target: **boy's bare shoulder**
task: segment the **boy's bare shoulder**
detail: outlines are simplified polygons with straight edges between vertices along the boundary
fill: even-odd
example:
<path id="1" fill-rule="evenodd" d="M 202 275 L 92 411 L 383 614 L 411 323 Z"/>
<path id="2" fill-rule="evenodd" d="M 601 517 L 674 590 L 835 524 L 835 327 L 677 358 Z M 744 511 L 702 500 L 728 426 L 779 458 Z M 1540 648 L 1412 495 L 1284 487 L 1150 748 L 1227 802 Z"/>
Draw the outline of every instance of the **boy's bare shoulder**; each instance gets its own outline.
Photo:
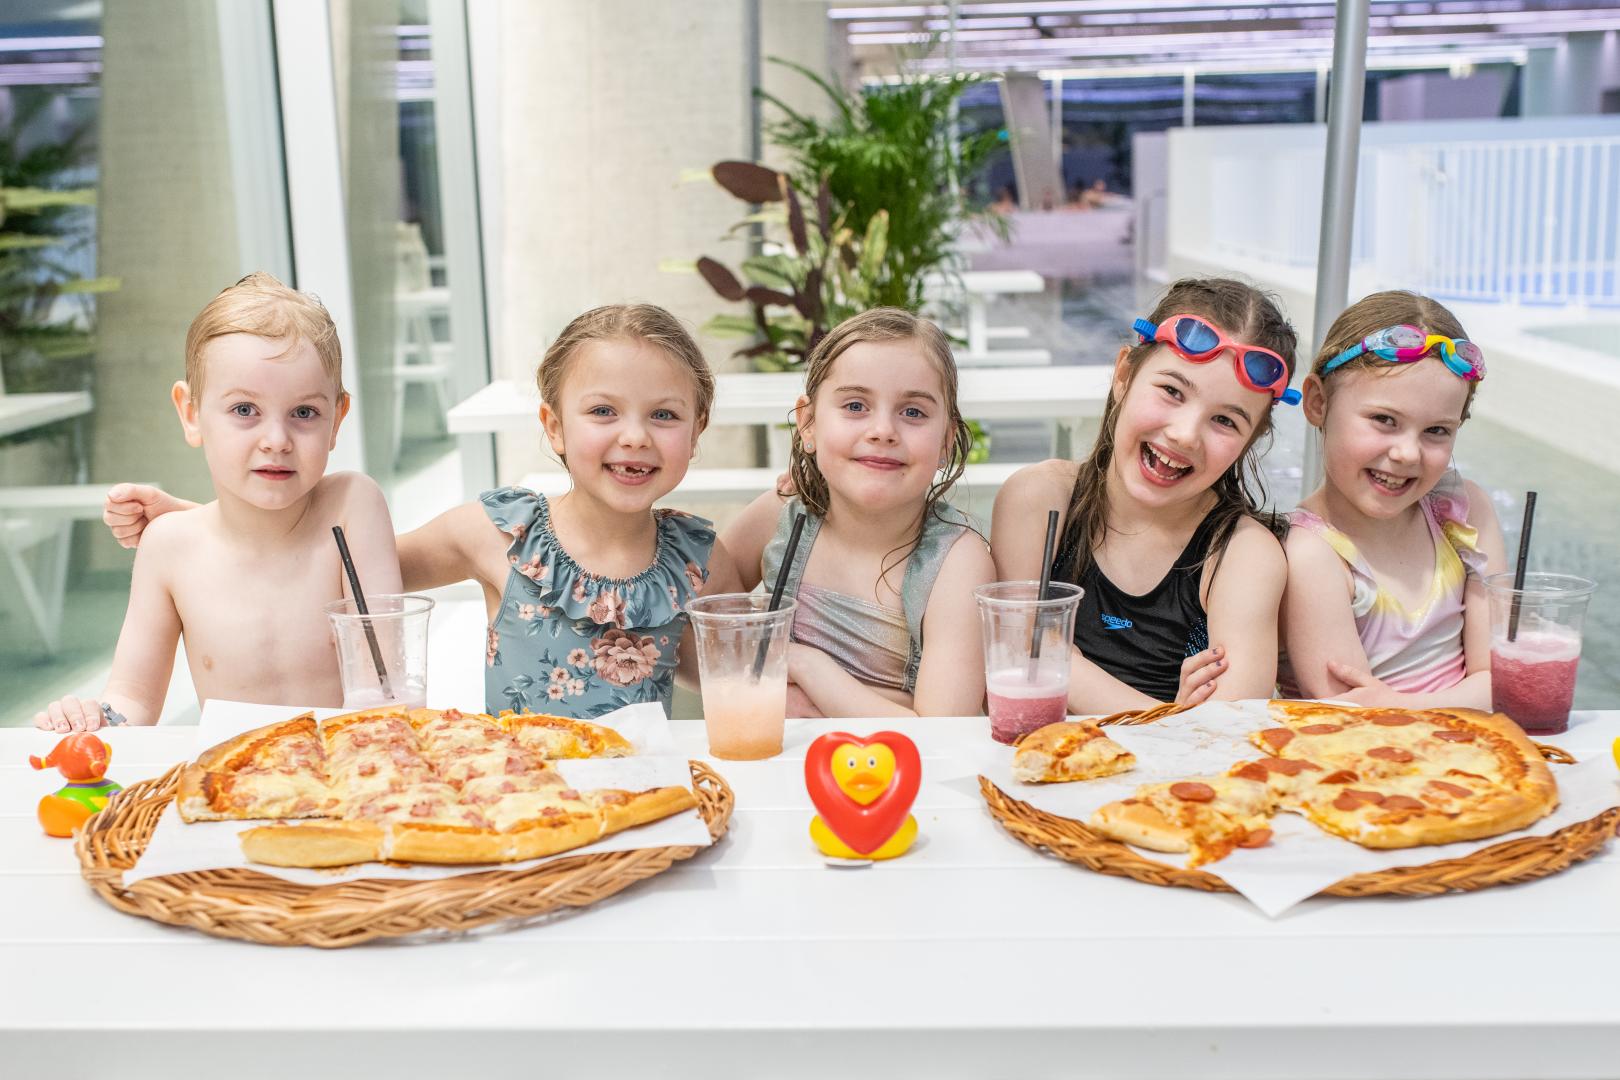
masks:
<path id="1" fill-rule="evenodd" d="M 325 474 L 317 483 L 312 493 L 321 504 L 340 510 L 350 507 L 372 507 L 385 505 L 385 498 L 379 485 L 369 476 L 359 472 L 345 471 Z"/>
<path id="2" fill-rule="evenodd" d="M 215 519 L 216 504 L 210 503 L 193 509 L 170 512 L 149 520 L 141 535 L 137 553 L 153 556 L 164 556 L 172 552 L 187 548 L 206 539 L 210 525 Z"/>

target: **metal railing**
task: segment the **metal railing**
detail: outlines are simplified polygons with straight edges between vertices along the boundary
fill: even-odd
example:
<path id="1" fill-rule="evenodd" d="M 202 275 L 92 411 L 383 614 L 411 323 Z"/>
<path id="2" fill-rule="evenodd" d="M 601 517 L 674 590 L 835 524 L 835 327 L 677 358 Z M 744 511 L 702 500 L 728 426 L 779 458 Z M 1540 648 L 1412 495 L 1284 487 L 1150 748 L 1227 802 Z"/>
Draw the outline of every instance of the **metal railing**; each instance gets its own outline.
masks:
<path id="1" fill-rule="evenodd" d="M 1379 287 L 1410 288 L 1436 297 L 1474 301 L 1586 306 L 1620 306 L 1620 136 L 1412 143 L 1364 147 L 1360 159 L 1352 259 L 1356 271 L 1369 272 Z M 1210 239 L 1218 252 L 1295 267 L 1314 266 L 1320 210 L 1322 161 L 1320 147 L 1288 147 L 1273 154 L 1220 154 L 1212 174 Z"/>

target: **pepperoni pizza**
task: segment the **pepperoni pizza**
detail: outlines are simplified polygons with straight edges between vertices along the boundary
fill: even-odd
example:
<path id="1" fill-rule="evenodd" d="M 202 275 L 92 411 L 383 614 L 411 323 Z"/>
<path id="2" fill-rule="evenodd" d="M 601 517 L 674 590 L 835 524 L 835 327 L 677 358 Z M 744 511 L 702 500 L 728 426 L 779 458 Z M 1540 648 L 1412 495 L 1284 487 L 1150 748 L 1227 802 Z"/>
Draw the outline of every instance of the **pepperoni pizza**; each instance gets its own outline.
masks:
<path id="1" fill-rule="evenodd" d="M 1298 813 L 1323 830 L 1369 848 L 1392 849 L 1486 838 L 1528 826 L 1557 808 L 1557 785 L 1539 752 L 1517 727 L 1503 717 L 1464 709 L 1434 710 L 1359 709 L 1296 701 L 1271 702 L 1273 725 L 1252 733 L 1251 740 L 1266 756 L 1233 765 L 1224 776 L 1142 786 L 1132 797 L 1100 807 L 1089 822 L 1101 834 L 1153 850 L 1191 853 L 1194 866 L 1225 856 L 1234 846 L 1260 846 L 1271 838 L 1265 823 L 1278 810 Z"/>

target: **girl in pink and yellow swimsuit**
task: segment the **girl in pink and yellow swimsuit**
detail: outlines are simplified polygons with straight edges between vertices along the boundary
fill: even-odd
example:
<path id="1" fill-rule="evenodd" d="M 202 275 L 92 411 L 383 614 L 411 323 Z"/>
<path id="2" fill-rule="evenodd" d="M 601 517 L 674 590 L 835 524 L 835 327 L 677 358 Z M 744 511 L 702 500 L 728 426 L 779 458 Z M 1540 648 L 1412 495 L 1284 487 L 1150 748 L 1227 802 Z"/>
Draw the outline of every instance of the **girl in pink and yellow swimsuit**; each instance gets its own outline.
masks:
<path id="1" fill-rule="evenodd" d="M 1491 707 L 1489 618 L 1482 577 L 1504 568 L 1503 540 L 1489 497 L 1451 467 L 1454 442 L 1485 369 L 1482 355 L 1447 308 L 1424 296 L 1395 291 L 1372 294 L 1350 307 L 1333 323 L 1304 386 L 1304 414 L 1322 433 L 1325 482 L 1292 513 L 1282 625 L 1285 653 L 1278 678 L 1284 694 L 1402 707 Z"/>

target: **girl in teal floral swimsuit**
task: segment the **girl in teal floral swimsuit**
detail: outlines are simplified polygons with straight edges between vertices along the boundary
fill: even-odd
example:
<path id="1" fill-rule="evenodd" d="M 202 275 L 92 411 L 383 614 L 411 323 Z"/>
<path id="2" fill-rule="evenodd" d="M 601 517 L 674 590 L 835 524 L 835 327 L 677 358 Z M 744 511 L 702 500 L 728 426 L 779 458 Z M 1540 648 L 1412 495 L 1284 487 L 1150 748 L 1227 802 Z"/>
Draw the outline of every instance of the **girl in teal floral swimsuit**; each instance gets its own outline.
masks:
<path id="1" fill-rule="evenodd" d="M 697 345 L 672 315 L 652 305 L 614 305 L 576 317 L 548 350 L 539 368 L 540 417 L 551 447 L 569 471 L 573 489 L 554 500 L 516 486 L 491 490 L 399 540 L 405 586 L 412 590 L 473 576 L 483 585 L 489 614 L 485 660 L 486 709 L 545 712 L 583 718 L 597 717 L 627 704 L 656 700 L 669 708 L 677 666 L 694 670 L 685 607 L 695 595 L 736 587 L 736 577 L 709 521 L 652 505 L 680 482 L 693 456 L 713 399 L 713 379 Z"/>

